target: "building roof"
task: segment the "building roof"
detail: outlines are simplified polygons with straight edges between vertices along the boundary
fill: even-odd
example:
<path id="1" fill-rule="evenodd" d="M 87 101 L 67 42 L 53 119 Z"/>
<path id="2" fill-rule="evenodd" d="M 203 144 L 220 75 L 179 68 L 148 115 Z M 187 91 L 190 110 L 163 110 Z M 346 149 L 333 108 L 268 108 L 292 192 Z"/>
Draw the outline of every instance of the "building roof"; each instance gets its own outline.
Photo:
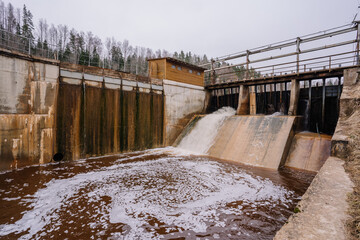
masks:
<path id="1" fill-rule="evenodd" d="M 185 62 L 174 58 L 168 57 L 164 57 L 162 58 L 158 58 L 148 59 L 147 61 L 159 60 L 166 59 L 166 61 L 176 64 L 184 66 L 201 71 L 203 71 L 207 69 L 196 65 Z"/>

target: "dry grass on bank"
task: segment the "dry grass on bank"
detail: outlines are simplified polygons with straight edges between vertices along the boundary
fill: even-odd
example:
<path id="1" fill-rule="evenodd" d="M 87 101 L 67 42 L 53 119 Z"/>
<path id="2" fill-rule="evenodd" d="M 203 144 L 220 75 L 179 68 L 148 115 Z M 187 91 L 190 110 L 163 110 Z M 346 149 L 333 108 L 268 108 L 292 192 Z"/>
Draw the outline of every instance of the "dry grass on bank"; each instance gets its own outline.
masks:
<path id="1" fill-rule="evenodd" d="M 345 170 L 349 173 L 350 177 L 354 184 L 353 192 L 348 196 L 349 208 L 350 206 L 349 213 L 352 218 L 348 220 L 347 224 L 348 230 L 351 235 L 350 239 L 360 239 L 360 135 L 350 135 L 351 140 L 349 148 L 350 152 L 345 165 Z M 356 129 L 359 131 L 360 129 Z"/>

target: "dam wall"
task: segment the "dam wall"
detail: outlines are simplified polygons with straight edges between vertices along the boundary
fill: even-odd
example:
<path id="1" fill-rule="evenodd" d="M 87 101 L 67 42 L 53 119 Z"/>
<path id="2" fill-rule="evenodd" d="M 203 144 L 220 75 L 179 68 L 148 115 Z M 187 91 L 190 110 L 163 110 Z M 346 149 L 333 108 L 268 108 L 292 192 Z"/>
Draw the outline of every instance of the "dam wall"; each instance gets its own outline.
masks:
<path id="1" fill-rule="evenodd" d="M 284 164 L 286 159 L 291 142 L 296 121 L 296 117 L 292 116 L 247 116 L 233 116 L 227 119 L 219 131 L 214 143 L 208 152 L 210 156 L 226 160 L 237 162 L 254 166 L 258 166 L 271 169 L 277 169 Z"/>
<path id="2" fill-rule="evenodd" d="M 339 120 L 336 126 L 335 132 L 332 138 L 331 151 L 331 155 L 339 158 L 346 159 L 350 151 L 349 147 L 348 149 L 349 142 L 359 138 L 360 120 L 360 112 L 359 108 L 360 104 L 360 80 L 359 69 L 357 68 L 355 69 L 351 69 L 344 71 L 344 76 L 343 91 L 341 95 L 340 102 Z"/>
<path id="3" fill-rule="evenodd" d="M 348 239 L 350 236 L 348 226 L 358 223 L 352 216 L 352 212 L 357 211 L 358 207 L 354 204 L 357 200 L 356 196 L 358 169 L 357 170 L 358 163 L 354 156 L 358 156 L 359 151 L 360 121 L 360 77 L 358 68 L 344 70 L 343 90 L 340 99 L 339 119 L 336 126 L 335 132 L 331 139 L 331 156 L 326 161 L 302 198 L 297 207 L 297 213 L 293 214 L 276 235 L 274 239 L 339 239 Z"/>
<path id="4" fill-rule="evenodd" d="M 189 122 L 195 114 L 202 113 L 204 110 L 205 92 L 203 87 L 169 80 L 164 79 L 163 81 L 165 100 L 165 133 L 166 131 L 165 140 L 165 145 L 168 146 L 173 144 L 184 128 Z"/>
<path id="5" fill-rule="evenodd" d="M 301 132 L 294 135 L 291 146 L 285 165 L 285 166 L 297 169 L 315 172 L 319 171 L 327 159 L 330 155 L 331 143 L 331 135 L 313 133 L 309 132 Z"/>
<path id="6" fill-rule="evenodd" d="M 202 86 L 163 79 L 159 79 L 139 76 L 133 74 L 95 67 L 65 63 L 54 60 L 31 56 L 0 48 L 0 170 L 15 168 L 35 164 L 51 162 L 53 154 L 58 152 L 63 154 L 66 160 L 74 160 L 82 158 L 167 146 L 172 144 L 194 115 L 202 112 L 204 107 L 205 92 Z"/>
<path id="7" fill-rule="evenodd" d="M 85 67 L 81 73 L 77 68 L 75 72 L 67 66 L 63 69 L 63 65 L 60 70 L 60 77 L 57 110 L 57 151 L 65 154 L 65 159 L 76 159 L 109 154 L 118 153 L 126 151 L 133 151 L 163 146 L 164 102 L 164 97 L 162 91 L 163 87 L 149 82 L 140 82 L 127 79 L 123 79 L 119 76 L 113 75 L 108 72 L 91 72 Z"/>
<path id="8" fill-rule="evenodd" d="M 48 162 L 52 157 L 55 147 L 54 142 L 56 134 L 55 125 L 55 113 L 57 97 L 59 68 L 58 67 L 59 61 L 47 60 L 39 58 L 29 58 L 25 55 L 11 56 L 10 52 L 2 51 L 0 58 L 0 160 L 0 169 L 7 169 L 13 167 L 18 167 L 31 164 Z"/>
<path id="9" fill-rule="evenodd" d="M 20 167 L 28 165 L 50 162 L 56 152 L 62 153 L 67 160 L 74 160 L 85 157 L 123 152 L 163 146 L 164 132 L 164 99 L 162 81 L 111 70 L 60 63 L 59 61 L 29 56 L 1 49 L 0 58 L 0 170 Z"/>

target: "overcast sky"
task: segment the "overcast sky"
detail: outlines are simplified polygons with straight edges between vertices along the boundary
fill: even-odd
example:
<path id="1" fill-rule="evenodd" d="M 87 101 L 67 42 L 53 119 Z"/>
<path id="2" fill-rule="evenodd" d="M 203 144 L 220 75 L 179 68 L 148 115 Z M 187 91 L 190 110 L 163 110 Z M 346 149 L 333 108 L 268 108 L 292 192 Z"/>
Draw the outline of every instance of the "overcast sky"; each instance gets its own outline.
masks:
<path id="1" fill-rule="evenodd" d="M 359 0 L 216 0 L 184 0 L 180 1 L 168 0 L 75 0 L 10 0 L 13 5 L 20 8 L 25 4 L 35 16 L 35 25 L 41 17 L 47 20 L 49 24 L 65 24 L 79 31 L 91 31 L 104 40 L 108 37 L 114 37 L 118 40 L 129 39 L 130 45 L 148 47 L 154 50 L 165 49 L 171 52 L 183 50 L 199 54 L 206 54 L 211 57 L 216 57 L 311 33 L 320 31 L 350 23 L 358 11 Z M 10 1 L 4 0 L 5 4 Z"/>

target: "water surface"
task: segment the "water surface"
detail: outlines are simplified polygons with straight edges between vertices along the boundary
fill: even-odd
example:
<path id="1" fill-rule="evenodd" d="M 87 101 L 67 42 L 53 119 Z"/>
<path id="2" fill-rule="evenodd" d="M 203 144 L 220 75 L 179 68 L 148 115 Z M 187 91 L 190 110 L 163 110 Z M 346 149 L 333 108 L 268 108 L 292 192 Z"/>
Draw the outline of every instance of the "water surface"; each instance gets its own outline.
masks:
<path id="1" fill-rule="evenodd" d="M 313 178 L 313 174 L 287 170 L 273 171 L 218 161 L 204 156 L 182 155 L 172 148 L 165 148 L 71 162 L 56 163 L 4 172 L 0 174 L 0 239 L 104 239 L 108 238 L 113 239 L 271 239 L 291 214 L 295 206 Z"/>

